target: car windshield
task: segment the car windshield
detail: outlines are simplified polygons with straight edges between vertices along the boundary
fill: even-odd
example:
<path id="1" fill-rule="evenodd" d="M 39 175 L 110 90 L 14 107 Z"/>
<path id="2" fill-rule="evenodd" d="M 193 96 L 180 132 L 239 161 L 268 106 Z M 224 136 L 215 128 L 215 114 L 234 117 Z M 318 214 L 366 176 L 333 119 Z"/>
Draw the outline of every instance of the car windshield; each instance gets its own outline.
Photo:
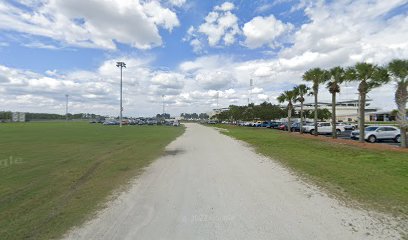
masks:
<path id="1" fill-rule="evenodd" d="M 367 127 L 366 126 L 365 131 L 374 131 L 378 129 L 378 127 Z"/>

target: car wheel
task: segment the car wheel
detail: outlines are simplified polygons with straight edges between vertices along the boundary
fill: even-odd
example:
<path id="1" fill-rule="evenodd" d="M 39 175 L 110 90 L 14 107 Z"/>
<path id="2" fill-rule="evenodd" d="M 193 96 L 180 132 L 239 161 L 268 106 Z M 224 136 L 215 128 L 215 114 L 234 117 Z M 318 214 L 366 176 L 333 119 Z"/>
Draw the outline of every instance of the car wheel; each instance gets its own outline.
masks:
<path id="1" fill-rule="evenodd" d="M 374 135 L 371 135 L 370 137 L 369 135 L 368 142 L 373 143 L 374 143 L 378 140 L 377 139 Z"/>
<path id="2" fill-rule="evenodd" d="M 398 134 L 394 140 L 396 143 L 401 143 L 401 136 L 399 135 Z"/>
<path id="3" fill-rule="evenodd" d="M 315 135 L 315 130 L 313 128 L 311 131 L 310 129 L 310 134 Z"/>
<path id="4" fill-rule="evenodd" d="M 340 135 L 341 134 L 341 130 L 337 129 L 336 131 L 336 135 Z"/>

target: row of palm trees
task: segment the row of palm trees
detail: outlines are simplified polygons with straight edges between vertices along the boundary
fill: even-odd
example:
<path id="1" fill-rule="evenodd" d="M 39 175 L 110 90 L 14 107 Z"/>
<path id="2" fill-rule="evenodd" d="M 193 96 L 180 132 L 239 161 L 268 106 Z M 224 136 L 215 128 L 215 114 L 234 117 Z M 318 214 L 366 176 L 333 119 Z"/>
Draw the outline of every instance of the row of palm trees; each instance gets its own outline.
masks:
<path id="1" fill-rule="evenodd" d="M 364 134 L 366 97 L 370 91 L 387 83 L 392 81 L 396 84 L 395 101 L 398 107 L 397 120 L 400 126 L 401 132 L 401 146 L 407 148 L 407 133 L 408 127 L 406 106 L 408 98 L 408 60 L 403 60 L 397 59 L 392 61 L 384 67 L 368 63 L 358 63 L 351 67 L 343 68 L 338 66 L 328 70 L 317 68 L 310 69 L 303 74 L 303 80 L 312 83 L 311 89 L 304 84 L 297 85 L 293 90 L 283 92 L 277 99 L 281 103 L 287 102 L 288 116 L 288 123 L 291 127 L 291 115 L 294 102 L 300 102 L 301 107 L 300 112 L 301 117 L 300 126 L 302 134 L 302 125 L 304 121 L 303 116 L 303 105 L 306 95 L 314 95 L 314 115 L 315 135 L 318 135 L 318 114 L 318 95 L 320 86 L 325 83 L 328 90 L 331 94 L 332 98 L 332 134 L 333 138 L 337 138 L 336 129 L 336 95 L 340 92 L 341 84 L 345 82 L 358 82 L 359 102 L 359 117 L 358 125 L 360 133 L 359 136 L 359 141 L 364 143 Z"/>

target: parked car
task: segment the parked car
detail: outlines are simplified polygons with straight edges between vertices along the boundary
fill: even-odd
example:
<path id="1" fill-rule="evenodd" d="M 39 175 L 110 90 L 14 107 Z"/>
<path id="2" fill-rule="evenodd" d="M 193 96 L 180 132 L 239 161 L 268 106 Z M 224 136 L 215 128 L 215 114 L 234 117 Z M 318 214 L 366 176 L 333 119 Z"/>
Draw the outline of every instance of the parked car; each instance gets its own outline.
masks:
<path id="1" fill-rule="evenodd" d="M 300 123 L 298 122 L 294 123 L 293 123 L 291 127 L 291 132 L 300 132 Z"/>
<path id="2" fill-rule="evenodd" d="M 254 127 L 262 127 L 262 123 L 264 123 L 262 121 L 258 121 L 254 123 Z"/>
<path id="3" fill-rule="evenodd" d="M 374 143 L 380 140 L 393 140 L 398 143 L 400 143 L 401 139 L 400 138 L 400 131 L 401 130 L 396 127 L 392 126 L 369 126 L 365 128 L 365 134 L 364 139 L 369 142 Z M 351 133 L 350 137 L 353 139 L 359 139 L 359 130 L 356 130 Z"/>
<path id="4" fill-rule="evenodd" d="M 266 121 L 264 121 L 263 123 L 262 121 L 261 127 L 271 128 L 270 127 L 270 122 Z"/>
<path id="5" fill-rule="evenodd" d="M 277 128 L 280 130 L 282 130 L 287 131 L 288 127 L 288 123 L 281 123 L 281 125 Z"/>
<path id="6" fill-rule="evenodd" d="M 270 127 L 273 129 L 277 129 L 283 124 L 281 122 L 273 121 L 270 123 Z"/>
<path id="7" fill-rule="evenodd" d="M 174 121 L 173 124 L 173 126 L 180 126 L 180 125 L 179 121 Z"/>
<path id="8" fill-rule="evenodd" d="M 157 125 L 157 120 L 151 119 L 149 121 L 148 119 L 146 123 L 148 124 L 146 125 Z"/>
<path id="9" fill-rule="evenodd" d="M 351 123 L 341 122 L 340 123 L 336 123 L 337 126 L 343 126 L 345 130 L 354 130 L 356 129 L 356 125 Z"/>
<path id="10" fill-rule="evenodd" d="M 103 125 L 119 125 L 119 121 L 113 120 L 108 120 L 104 122 Z"/>
<path id="11" fill-rule="evenodd" d="M 318 122 L 318 134 L 331 134 L 332 132 L 332 124 L 328 122 Z M 308 124 L 304 126 L 303 127 L 303 132 L 306 133 L 315 134 L 315 128 L 314 124 Z M 345 130 L 343 126 L 336 125 L 336 133 L 339 134 L 342 132 L 346 131 Z"/>

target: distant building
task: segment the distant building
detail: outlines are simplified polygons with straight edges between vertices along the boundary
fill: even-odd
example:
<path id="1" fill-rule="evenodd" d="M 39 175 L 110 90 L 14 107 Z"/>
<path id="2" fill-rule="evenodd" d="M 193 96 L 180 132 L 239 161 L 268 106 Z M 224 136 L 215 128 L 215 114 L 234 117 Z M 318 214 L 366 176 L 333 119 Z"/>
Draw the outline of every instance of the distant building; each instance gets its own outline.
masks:
<path id="1" fill-rule="evenodd" d="M 337 121 L 340 121 L 353 122 L 358 120 L 359 103 L 358 100 L 352 100 L 348 101 L 340 101 L 336 103 L 336 117 Z M 365 119 L 366 121 L 370 121 L 370 114 L 376 112 L 377 112 L 377 108 L 370 107 L 370 102 L 373 100 L 368 99 L 367 101 L 366 99 L 365 114 Z M 328 109 L 331 113 L 332 107 L 332 103 L 324 102 L 318 102 L 318 108 L 321 109 Z M 314 103 L 305 103 L 304 106 L 304 110 L 314 110 Z M 294 106 L 297 111 L 300 110 L 300 104 L 296 104 L 298 105 L 294 105 Z"/>
<path id="2" fill-rule="evenodd" d="M 12 122 L 25 122 L 26 120 L 26 114 L 22 112 L 13 112 L 12 115 Z"/>
<path id="3" fill-rule="evenodd" d="M 379 112 L 370 113 L 369 115 L 370 121 L 374 121 L 372 122 L 378 121 L 385 122 L 392 121 L 396 121 L 396 116 L 394 116 L 393 117 L 392 112 L 388 111 L 377 111 Z"/>
<path id="4" fill-rule="evenodd" d="M 213 116 L 225 111 L 227 111 L 230 109 L 228 108 L 218 108 L 216 109 L 211 110 L 213 111 L 207 113 L 211 119 L 212 115 Z"/>

